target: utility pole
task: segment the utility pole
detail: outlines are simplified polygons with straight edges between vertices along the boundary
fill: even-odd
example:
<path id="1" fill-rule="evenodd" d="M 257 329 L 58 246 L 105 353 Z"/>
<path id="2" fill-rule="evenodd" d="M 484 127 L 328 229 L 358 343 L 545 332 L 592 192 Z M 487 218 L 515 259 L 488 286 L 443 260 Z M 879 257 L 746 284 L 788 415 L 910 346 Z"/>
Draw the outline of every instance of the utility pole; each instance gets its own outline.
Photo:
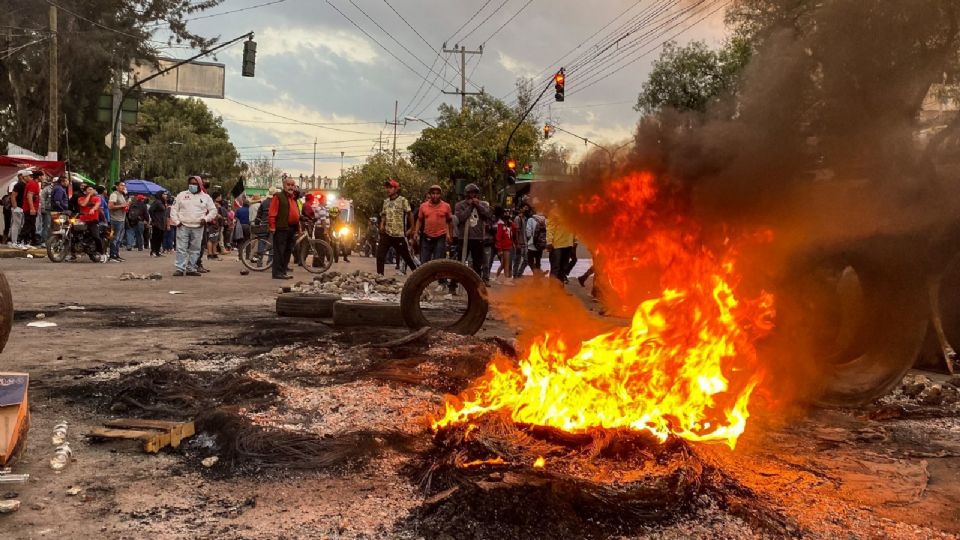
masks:
<path id="1" fill-rule="evenodd" d="M 466 92 L 466 75 L 465 71 L 466 67 L 466 54 L 483 54 L 483 46 L 481 45 L 477 51 L 467 51 L 464 46 L 456 46 L 452 49 L 447 49 L 444 43 L 443 52 L 446 53 L 459 53 L 461 56 L 461 86 L 459 92 L 441 91 L 445 94 L 457 94 L 461 96 L 461 111 L 464 110 L 466 102 L 466 96 L 471 95 L 482 95 L 484 91 L 478 92 Z"/>
<path id="2" fill-rule="evenodd" d="M 317 142 L 317 138 L 315 138 L 313 153 L 313 170 L 312 179 L 315 183 L 316 179 L 316 160 Z"/>
<path id="3" fill-rule="evenodd" d="M 58 145 L 59 131 L 58 127 L 59 115 L 58 60 L 57 7 L 53 3 L 49 7 L 49 23 L 51 35 L 51 41 L 49 55 L 49 108 L 48 143 L 47 156 L 55 160 L 58 156 Z"/>
<path id="4" fill-rule="evenodd" d="M 342 186 L 344 170 L 344 151 L 340 151 L 341 157 L 341 170 L 340 177 L 338 181 L 338 189 Z"/>
<path id="5" fill-rule="evenodd" d="M 396 151 L 397 131 L 397 127 L 400 123 L 398 121 L 398 101 L 395 101 L 395 113 L 393 122 L 385 121 L 385 125 L 392 125 L 394 129 L 393 144 L 393 165 L 396 166 Z M 381 149 L 382 152 L 382 146 Z"/>
<path id="6" fill-rule="evenodd" d="M 272 149 L 271 168 L 270 179 L 271 177 L 271 184 L 273 183 L 275 175 L 275 162 L 276 148 Z"/>

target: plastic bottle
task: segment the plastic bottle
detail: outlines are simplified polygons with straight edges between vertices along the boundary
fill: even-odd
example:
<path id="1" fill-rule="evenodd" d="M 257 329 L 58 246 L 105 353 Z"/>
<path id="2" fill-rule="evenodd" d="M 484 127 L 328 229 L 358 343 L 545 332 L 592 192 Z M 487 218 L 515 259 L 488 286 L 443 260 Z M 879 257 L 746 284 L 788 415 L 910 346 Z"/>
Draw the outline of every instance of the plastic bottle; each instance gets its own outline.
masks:
<path id="1" fill-rule="evenodd" d="M 68 443 L 64 443 L 57 448 L 53 457 L 51 458 L 50 463 L 51 468 L 55 471 L 60 471 L 68 465 L 73 455 Z"/>
<path id="2" fill-rule="evenodd" d="M 53 430 L 52 439 L 52 444 L 58 446 L 64 444 L 66 440 L 68 425 L 66 421 L 63 421 L 54 426 Z"/>

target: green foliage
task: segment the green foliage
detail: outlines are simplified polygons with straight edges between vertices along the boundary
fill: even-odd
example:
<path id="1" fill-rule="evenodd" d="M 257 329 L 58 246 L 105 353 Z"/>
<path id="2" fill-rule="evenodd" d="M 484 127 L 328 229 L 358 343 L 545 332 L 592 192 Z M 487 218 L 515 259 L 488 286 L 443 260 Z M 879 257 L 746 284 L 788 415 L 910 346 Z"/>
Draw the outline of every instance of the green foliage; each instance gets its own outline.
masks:
<path id="1" fill-rule="evenodd" d="M 202 173 L 212 175 L 212 181 L 228 190 L 232 187 L 242 169 L 239 154 L 231 142 L 220 117 L 214 115 L 201 100 L 190 98 L 186 99 L 167 96 L 147 97 L 141 104 L 139 123 L 136 127 L 135 135 L 129 137 L 121 177 L 141 177 L 153 180 L 173 190 L 185 189 L 187 176 Z"/>
<path id="2" fill-rule="evenodd" d="M 734 38 L 718 51 L 708 48 L 704 42 L 693 42 L 682 48 L 671 42 L 665 45 L 660 57 L 655 63 L 648 79 L 643 85 L 635 110 L 648 114 L 657 112 L 664 108 L 670 108 L 681 111 L 705 112 L 710 103 L 734 89 L 741 72 L 749 60 L 751 52 L 747 40 Z"/>
<path id="3" fill-rule="evenodd" d="M 508 137 L 517 123 L 522 112 L 489 95 L 485 94 L 468 98 L 467 107 L 462 111 L 447 105 L 440 105 L 437 128 L 427 128 L 409 148 L 415 165 L 434 174 L 438 177 L 452 181 L 462 179 L 478 184 L 490 199 L 502 185 L 505 157 L 501 155 Z M 510 155 L 521 165 L 535 161 L 539 155 L 540 133 L 533 119 L 528 118 L 518 129 L 511 142 Z M 519 84 L 520 103 L 530 103 L 530 98 Z"/>
<path id="4" fill-rule="evenodd" d="M 61 101 L 59 147 L 61 156 L 69 158 L 76 169 L 90 171 L 95 177 L 103 178 L 106 174 L 110 151 L 102 142 L 109 129 L 108 123 L 96 121 L 98 96 L 109 92 L 114 70 L 119 66 L 128 66 L 134 59 L 155 60 L 162 42 L 151 41 L 153 30 L 171 30 L 170 43 L 206 47 L 215 42 L 189 32 L 184 20 L 219 4 L 223 0 L 204 0 L 197 2 L 173 0 L 59 0 L 57 4 L 63 8 L 58 11 L 59 88 Z M 44 154 L 47 148 L 48 126 L 48 82 L 50 78 L 47 35 L 49 3 L 37 0 L 0 0 L 3 25 L 0 31 L 0 142 L 9 141 Z M 168 56 L 175 51 L 163 51 Z"/>
<path id="5" fill-rule="evenodd" d="M 405 159 L 399 157 L 395 167 L 390 154 L 384 152 L 375 154 L 367 159 L 364 164 L 350 168 L 344 172 L 341 196 L 353 200 L 355 210 L 361 220 L 379 215 L 386 194 L 383 184 L 390 177 L 401 183 L 401 194 L 410 199 L 411 203 L 424 200 L 427 188 L 432 184 L 437 183 L 447 191 L 450 187 L 449 182 L 437 181 L 435 177 L 423 172 Z"/>

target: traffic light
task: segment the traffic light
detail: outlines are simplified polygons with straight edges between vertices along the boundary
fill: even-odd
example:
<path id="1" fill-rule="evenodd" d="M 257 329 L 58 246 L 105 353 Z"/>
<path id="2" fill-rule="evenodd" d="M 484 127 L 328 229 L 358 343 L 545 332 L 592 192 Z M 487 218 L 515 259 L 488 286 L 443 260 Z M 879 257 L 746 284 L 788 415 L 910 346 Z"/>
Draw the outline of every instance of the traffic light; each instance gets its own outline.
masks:
<path id="1" fill-rule="evenodd" d="M 564 102 L 565 82 L 565 73 L 563 67 L 554 76 L 556 94 L 555 95 L 555 100 L 558 102 Z"/>
<path id="2" fill-rule="evenodd" d="M 242 73 L 242 77 L 254 77 L 256 57 L 256 42 L 251 38 L 244 43 Z"/>
<path id="3" fill-rule="evenodd" d="M 509 158 L 506 163 L 507 169 L 507 184 L 512 185 L 516 183 L 517 179 L 517 173 L 516 171 L 517 167 L 517 163 L 515 159 Z"/>
<path id="4" fill-rule="evenodd" d="M 549 124 L 545 124 L 543 129 L 544 135 L 544 140 L 549 139 L 552 133 L 552 126 Z"/>

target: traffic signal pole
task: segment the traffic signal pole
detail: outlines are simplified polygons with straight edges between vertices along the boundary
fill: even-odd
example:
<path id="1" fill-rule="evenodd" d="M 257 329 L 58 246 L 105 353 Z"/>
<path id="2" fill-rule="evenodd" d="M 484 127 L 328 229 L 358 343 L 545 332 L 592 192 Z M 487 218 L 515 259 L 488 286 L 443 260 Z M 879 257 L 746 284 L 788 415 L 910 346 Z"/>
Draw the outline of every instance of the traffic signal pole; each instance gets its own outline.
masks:
<path id="1" fill-rule="evenodd" d="M 120 151 L 119 147 L 120 127 L 120 121 L 123 103 L 130 93 L 146 82 L 163 75 L 181 66 L 222 49 L 246 38 L 252 40 L 254 36 L 254 32 L 249 32 L 230 40 L 210 49 L 193 56 L 185 60 L 180 61 L 141 80 L 137 81 L 121 93 L 118 100 L 116 95 L 120 93 L 121 79 L 121 71 L 118 69 L 117 80 L 114 87 L 114 115 L 111 127 L 111 160 L 108 190 L 112 190 L 113 186 L 119 181 Z"/>
<path id="2" fill-rule="evenodd" d="M 561 70 L 554 76 L 528 108 L 521 117 L 518 122 L 514 127 L 507 139 L 505 147 L 501 160 L 508 158 L 510 145 L 516 132 L 533 109 L 543 97 L 550 88 L 555 83 L 557 76 L 562 76 L 564 70 L 562 67 Z M 509 183 L 506 179 L 503 183 L 507 184 Z"/>

